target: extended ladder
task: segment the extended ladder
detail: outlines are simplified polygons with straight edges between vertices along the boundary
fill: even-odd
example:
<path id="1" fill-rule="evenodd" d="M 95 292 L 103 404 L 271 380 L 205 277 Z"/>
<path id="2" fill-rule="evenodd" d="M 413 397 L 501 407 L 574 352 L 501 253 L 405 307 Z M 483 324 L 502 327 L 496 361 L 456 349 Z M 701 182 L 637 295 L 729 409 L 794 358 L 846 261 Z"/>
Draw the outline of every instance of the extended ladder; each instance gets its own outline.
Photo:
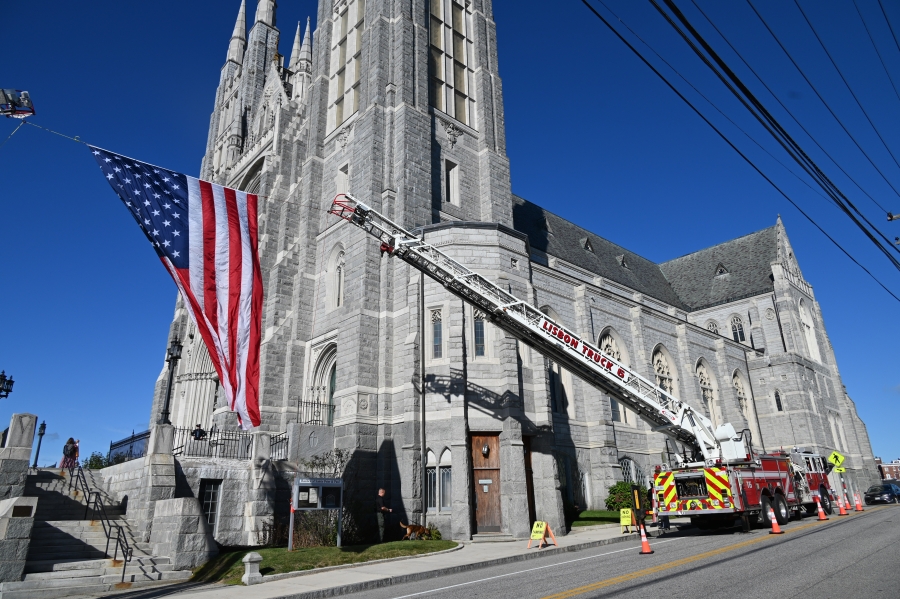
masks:
<path id="1" fill-rule="evenodd" d="M 720 460 L 750 460 L 750 450 L 741 436 L 736 438 L 732 425 L 724 425 L 714 432 L 712 422 L 704 415 L 604 353 L 530 304 L 519 299 L 462 265 L 349 194 L 338 194 L 329 212 L 363 229 L 381 242 L 381 250 L 399 258 L 441 283 L 449 292 L 484 312 L 495 325 L 559 364 L 583 380 L 625 404 L 651 425 L 654 431 L 659 431 L 693 448 L 708 465 Z"/>

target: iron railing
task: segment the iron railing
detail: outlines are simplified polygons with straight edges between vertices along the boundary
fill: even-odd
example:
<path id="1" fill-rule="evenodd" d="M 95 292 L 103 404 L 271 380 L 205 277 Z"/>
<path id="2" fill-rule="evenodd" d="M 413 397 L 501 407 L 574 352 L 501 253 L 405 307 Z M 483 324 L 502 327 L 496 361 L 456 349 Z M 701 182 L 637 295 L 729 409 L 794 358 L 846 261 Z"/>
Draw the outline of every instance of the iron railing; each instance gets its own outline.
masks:
<path id="1" fill-rule="evenodd" d="M 130 437 L 115 442 L 111 442 L 108 454 L 107 459 L 110 464 L 115 464 L 143 457 L 145 456 L 149 442 L 150 434 L 150 430 L 136 434 L 133 433 Z"/>
<path id="2" fill-rule="evenodd" d="M 249 460 L 251 456 L 252 437 L 250 433 L 238 431 L 219 431 L 214 428 L 208 432 L 185 428 L 175 428 L 174 448 L 173 455 L 187 457 L 212 457 L 234 459 Z"/>
<path id="3" fill-rule="evenodd" d="M 280 433 L 271 437 L 271 447 L 270 454 L 272 460 L 286 460 L 288 451 L 288 437 L 286 433 Z"/>
<path id="4" fill-rule="evenodd" d="M 300 401 L 298 407 L 298 421 L 302 424 L 308 424 L 332 426 L 335 410 L 335 406 L 329 403 L 313 401 Z"/>
<path id="5" fill-rule="evenodd" d="M 133 550 L 121 525 L 112 522 L 105 510 L 100 492 L 92 489 L 88 483 L 81 466 L 69 468 L 69 489 L 74 488 L 82 493 L 86 500 L 84 520 L 87 520 L 89 511 L 93 513 L 91 520 L 100 521 L 107 539 L 105 551 L 107 557 L 111 541 L 115 541 L 113 561 L 117 559 L 120 548 L 123 555 L 122 583 L 124 581 L 127 565 L 133 558 Z"/>

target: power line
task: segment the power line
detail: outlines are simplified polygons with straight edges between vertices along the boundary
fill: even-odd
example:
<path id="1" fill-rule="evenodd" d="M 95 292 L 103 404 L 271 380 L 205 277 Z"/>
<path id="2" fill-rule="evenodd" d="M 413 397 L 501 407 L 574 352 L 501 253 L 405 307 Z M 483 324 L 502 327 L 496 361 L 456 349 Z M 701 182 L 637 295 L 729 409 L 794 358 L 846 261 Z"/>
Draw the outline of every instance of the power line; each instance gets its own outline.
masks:
<path id="1" fill-rule="evenodd" d="M 881 142 L 894 161 L 898 168 L 900 168 L 900 164 L 887 144 L 877 127 L 875 126 L 868 113 L 847 81 L 844 75 L 809 19 L 798 0 L 794 0 L 795 4 L 807 23 L 828 58 L 838 73 L 841 79 L 852 96 Z"/>
<path id="2" fill-rule="evenodd" d="M 809 138 L 825 155 L 851 182 L 883 212 L 888 212 L 871 194 L 865 190 L 857 180 L 840 165 L 837 161 L 817 140 L 790 109 L 777 95 L 741 53 L 728 39 L 711 18 L 707 15 L 695 0 L 691 0 L 696 8 L 729 47 L 764 87 L 775 100 Z"/>
<path id="3" fill-rule="evenodd" d="M 708 125 L 752 168 L 762 177 L 791 204 L 830 241 L 855 264 L 858 266 L 892 297 L 900 303 L 900 298 L 889 289 L 879 279 L 857 260 L 833 238 L 808 214 L 756 165 L 717 127 L 666 78 L 605 18 L 586 0 L 581 0 L 584 5 L 659 78 Z M 600 0 L 597 1 L 615 16 L 614 12 Z"/>
<path id="4" fill-rule="evenodd" d="M 876 171 L 882 178 L 889 187 L 900 197 L 900 191 L 892 184 L 859 143 L 855 137 L 849 130 L 822 96 L 797 63 L 767 22 L 752 3 L 752 0 L 747 0 L 748 4 L 753 11 L 787 57 L 822 103 L 848 136 Z"/>
<path id="5" fill-rule="evenodd" d="M 889 79 L 897 97 L 900 101 L 900 94 L 893 79 L 888 70 L 881 54 L 860 9 L 856 0 L 853 1 L 857 14 L 858 14 L 870 41 L 888 78 Z"/>
<path id="6" fill-rule="evenodd" d="M 691 24 L 672 0 L 663 0 L 682 24 L 722 71 L 717 70 L 710 60 L 660 6 L 656 0 L 649 1 L 697 55 L 789 154 L 823 189 L 846 215 L 850 218 L 893 264 L 900 271 L 900 262 L 889 250 L 893 245 L 856 207 L 825 174 L 746 86 Z M 888 245 L 884 247 L 872 234 L 853 214 L 850 209 L 857 213 Z M 894 248 L 899 253 L 900 249 Z"/>
<path id="7" fill-rule="evenodd" d="M 900 43 L 897 38 L 890 20 L 882 3 L 882 0 L 878 0 L 879 6 L 881 10 L 887 24 L 897 47 L 899 53 L 900 51 Z"/>

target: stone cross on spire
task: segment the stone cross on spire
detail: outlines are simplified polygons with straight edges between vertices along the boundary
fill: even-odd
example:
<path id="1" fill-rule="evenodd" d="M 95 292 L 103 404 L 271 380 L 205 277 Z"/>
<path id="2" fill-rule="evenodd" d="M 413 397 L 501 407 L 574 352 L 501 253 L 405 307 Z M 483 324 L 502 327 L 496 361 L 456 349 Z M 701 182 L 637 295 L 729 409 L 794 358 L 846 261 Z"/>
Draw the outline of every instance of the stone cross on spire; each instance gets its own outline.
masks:
<path id="1" fill-rule="evenodd" d="M 276 24 L 276 18 L 277 0 L 259 0 L 257 6 L 255 22 L 257 23 L 261 22 L 274 28 Z"/>
<path id="2" fill-rule="evenodd" d="M 227 59 L 238 64 L 242 64 L 246 43 L 246 0 L 242 0 L 239 12 L 231 39 L 229 45 Z"/>

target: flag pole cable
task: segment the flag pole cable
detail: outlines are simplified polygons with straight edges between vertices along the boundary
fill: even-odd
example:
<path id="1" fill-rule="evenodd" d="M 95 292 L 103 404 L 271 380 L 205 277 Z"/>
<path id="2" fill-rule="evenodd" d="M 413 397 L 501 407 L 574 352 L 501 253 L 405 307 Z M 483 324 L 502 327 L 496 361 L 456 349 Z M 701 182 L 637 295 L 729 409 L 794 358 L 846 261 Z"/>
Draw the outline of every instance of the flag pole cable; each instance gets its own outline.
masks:
<path id="1" fill-rule="evenodd" d="M 0 148 L 2 148 L 9 140 L 9 139 L 28 121 L 22 120 L 18 125 L 2 143 L 0 143 Z"/>
<path id="2" fill-rule="evenodd" d="M 46 131 L 57 135 L 71 140 L 80 143 L 87 145 L 79 136 L 72 137 L 58 132 L 42 126 L 36 124 L 26 120 L 23 120 L 23 122 L 35 127 L 42 129 Z"/>

